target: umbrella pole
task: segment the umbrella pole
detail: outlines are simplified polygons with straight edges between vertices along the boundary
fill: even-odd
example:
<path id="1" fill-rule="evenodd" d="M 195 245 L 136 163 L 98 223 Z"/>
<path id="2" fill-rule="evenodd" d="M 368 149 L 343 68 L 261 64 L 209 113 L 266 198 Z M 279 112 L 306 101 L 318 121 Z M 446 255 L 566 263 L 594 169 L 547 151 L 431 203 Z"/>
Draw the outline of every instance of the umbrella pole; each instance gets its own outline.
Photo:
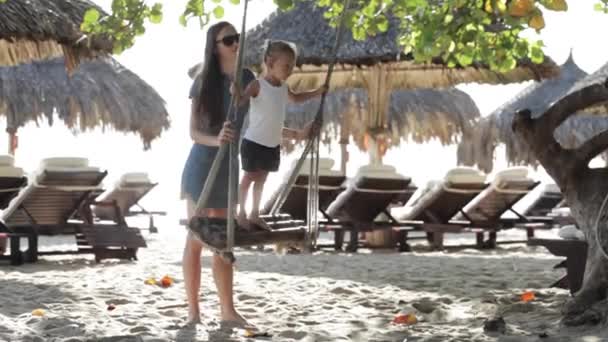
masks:
<path id="1" fill-rule="evenodd" d="M 16 133 L 16 129 L 8 128 L 7 127 L 8 139 L 8 154 L 13 156 L 14 158 L 18 140 Z"/>

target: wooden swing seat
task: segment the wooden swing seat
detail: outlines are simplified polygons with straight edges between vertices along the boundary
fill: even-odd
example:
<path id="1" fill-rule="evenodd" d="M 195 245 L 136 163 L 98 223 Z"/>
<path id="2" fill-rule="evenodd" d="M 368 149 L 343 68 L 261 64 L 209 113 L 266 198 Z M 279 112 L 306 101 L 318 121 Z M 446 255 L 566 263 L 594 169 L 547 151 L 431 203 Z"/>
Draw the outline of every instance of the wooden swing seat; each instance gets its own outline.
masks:
<path id="1" fill-rule="evenodd" d="M 293 242 L 301 242 L 305 240 L 306 236 L 306 231 L 302 221 L 277 221 L 267 223 L 272 230 L 266 230 L 259 227 L 255 227 L 251 230 L 240 227 L 235 222 L 234 247 L 244 247 L 278 243 Z M 196 217 L 188 225 L 189 230 L 197 236 L 202 242 L 219 251 L 226 249 L 227 233 L 227 220 L 219 218 Z"/>

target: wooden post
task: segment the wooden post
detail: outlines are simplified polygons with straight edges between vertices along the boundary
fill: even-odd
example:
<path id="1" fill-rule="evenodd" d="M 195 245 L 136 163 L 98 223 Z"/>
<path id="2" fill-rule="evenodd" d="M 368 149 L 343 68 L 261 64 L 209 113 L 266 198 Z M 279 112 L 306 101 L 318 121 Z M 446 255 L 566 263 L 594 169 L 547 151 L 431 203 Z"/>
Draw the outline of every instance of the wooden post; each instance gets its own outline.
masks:
<path id="1" fill-rule="evenodd" d="M 8 154 L 12 155 L 14 158 L 16 149 L 18 146 L 18 139 L 16 133 L 17 130 L 14 128 L 7 128 L 6 130 L 8 134 Z"/>

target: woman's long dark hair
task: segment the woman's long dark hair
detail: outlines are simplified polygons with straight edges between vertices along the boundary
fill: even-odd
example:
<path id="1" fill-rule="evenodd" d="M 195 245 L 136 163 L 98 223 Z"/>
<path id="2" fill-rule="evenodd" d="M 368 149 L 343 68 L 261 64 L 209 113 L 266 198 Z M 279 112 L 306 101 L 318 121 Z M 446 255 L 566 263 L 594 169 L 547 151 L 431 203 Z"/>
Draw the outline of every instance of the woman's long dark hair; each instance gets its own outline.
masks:
<path id="1" fill-rule="evenodd" d="M 220 126 L 224 119 L 223 106 L 223 94 L 224 90 L 222 82 L 222 73 L 217 50 L 217 37 L 222 29 L 230 25 L 228 22 L 222 21 L 213 25 L 208 29 L 204 57 L 204 65 L 201 76 L 201 88 L 198 100 L 196 113 L 199 125 L 203 128 L 210 128 Z"/>

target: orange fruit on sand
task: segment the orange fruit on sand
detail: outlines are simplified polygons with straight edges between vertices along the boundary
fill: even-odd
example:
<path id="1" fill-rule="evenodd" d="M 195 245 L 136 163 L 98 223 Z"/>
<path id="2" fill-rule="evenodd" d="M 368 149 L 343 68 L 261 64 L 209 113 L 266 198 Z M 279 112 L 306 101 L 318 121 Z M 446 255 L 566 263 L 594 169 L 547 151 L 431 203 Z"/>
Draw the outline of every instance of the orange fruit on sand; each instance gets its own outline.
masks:
<path id="1" fill-rule="evenodd" d="M 34 316 L 41 317 L 45 315 L 45 311 L 42 309 L 37 309 L 33 310 L 31 314 L 33 315 L 31 316 Z"/>
<path id="2" fill-rule="evenodd" d="M 525 292 L 521 295 L 521 300 L 524 302 L 529 302 L 534 300 L 535 299 L 535 295 L 533 292 L 529 291 Z"/>
<path id="3" fill-rule="evenodd" d="M 160 285 L 165 288 L 169 287 L 173 284 L 173 280 L 170 276 L 166 275 L 160 280 Z"/>
<path id="4" fill-rule="evenodd" d="M 415 315 L 413 314 L 399 314 L 393 319 L 393 323 L 397 324 L 412 325 L 417 323 L 417 319 Z"/>

